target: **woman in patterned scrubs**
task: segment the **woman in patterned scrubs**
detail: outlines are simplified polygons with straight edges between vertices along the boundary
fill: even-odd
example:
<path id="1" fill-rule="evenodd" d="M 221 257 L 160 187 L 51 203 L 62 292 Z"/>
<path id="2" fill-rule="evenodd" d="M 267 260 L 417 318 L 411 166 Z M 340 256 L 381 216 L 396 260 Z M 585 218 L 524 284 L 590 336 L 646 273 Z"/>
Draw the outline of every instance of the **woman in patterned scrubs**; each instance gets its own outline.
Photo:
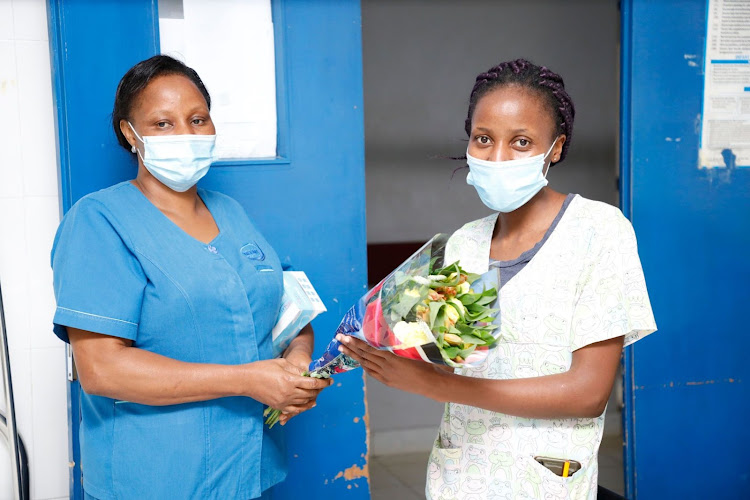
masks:
<path id="1" fill-rule="evenodd" d="M 595 499 L 597 491 L 597 456 L 603 429 L 605 410 L 623 347 L 656 330 L 632 225 L 617 208 L 576 195 L 558 193 L 547 186 L 547 169 L 565 159 L 572 137 L 574 106 L 559 75 L 522 59 L 503 63 L 478 76 L 472 92 L 465 128 L 470 140 L 466 155 L 470 170 L 467 181 L 475 186 L 482 201 L 496 213 L 468 224 L 452 235 L 446 249 L 446 263 L 458 260 L 467 271 L 477 273 L 499 270 L 498 319 L 500 339 L 481 366 L 450 371 L 371 348 L 351 337 L 342 337 L 343 351 L 358 360 L 369 374 L 387 385 L 446 403 L 444 417 L 428 463 L 426 497 L 433 500 L 556 499 Z M 534 459 L 544 457 L 579 463 L 581 469 L 562 477 Z"/>

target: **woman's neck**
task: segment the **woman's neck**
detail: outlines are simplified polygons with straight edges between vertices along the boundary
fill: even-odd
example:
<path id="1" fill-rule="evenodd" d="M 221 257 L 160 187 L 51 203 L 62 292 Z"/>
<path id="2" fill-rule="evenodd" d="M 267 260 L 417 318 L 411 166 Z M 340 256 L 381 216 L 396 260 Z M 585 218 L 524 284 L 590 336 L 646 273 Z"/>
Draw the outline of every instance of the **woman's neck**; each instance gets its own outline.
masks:
<path id="1" fill-rule="evenodd" d="M 555 219 L 565 201 L 565 195 L 544 186 L 534 197 L 521 207 L 511 212 L 499 214 L 492 237 L 493 241 L 519 241 L 528 237 L 534 239 L 537 235 L 545 233 Z"/>
<path id="2" fill-rule="evenodd" d="M 138 175 L 132 182 L 154 206 L 164 213 L 168 213 L 179 214 L 183 216 L 196 212 L 199 208 L 201 202 L 197 194 L 197 187 L 194 186 L 184 192 L 177 192 L 171 189 L 160 182 L 147 171 L 143 165 L 140 165 Z"/>

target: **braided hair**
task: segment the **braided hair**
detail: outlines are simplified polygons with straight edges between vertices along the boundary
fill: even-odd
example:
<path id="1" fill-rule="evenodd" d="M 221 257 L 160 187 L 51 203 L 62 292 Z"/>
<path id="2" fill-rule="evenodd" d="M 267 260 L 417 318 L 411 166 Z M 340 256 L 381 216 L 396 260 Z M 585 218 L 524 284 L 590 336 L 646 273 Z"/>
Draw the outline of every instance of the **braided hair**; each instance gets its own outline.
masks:
<path id="1" fill-rule="evenodd" d="M 503 62 L 478 75 L 471 93 L 467 117 L 465 123 L 465 130 L 467 135 L 471 135 L 471 123 L 476 106 L 480 99 L 489 92 L 497 88 L 509 85 L 518 85 L 535 92 L 543 98 L 547 107 L 553 115 L 556 126 L 556 135 L 564 134 L 567 138 L 563 145 L 560 158 L 557 163 L 561 162 L 566 156 L 572 137 L 575 108 L 572 100 L 566 91 L 562 77 L 543 66 L 538 66 L 524 59 L 518 59 L 511 61 Z"/>

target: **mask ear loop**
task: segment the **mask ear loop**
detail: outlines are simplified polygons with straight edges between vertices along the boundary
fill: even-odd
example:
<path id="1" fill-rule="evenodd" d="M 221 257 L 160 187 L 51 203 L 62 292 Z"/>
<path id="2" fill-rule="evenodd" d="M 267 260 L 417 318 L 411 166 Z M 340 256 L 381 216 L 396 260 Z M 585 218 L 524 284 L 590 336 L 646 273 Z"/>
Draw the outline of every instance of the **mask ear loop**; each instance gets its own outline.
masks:
<path id="1" fill-rule="evenodd" d="M 552 151 L 556 143 L 559 138 L 559 136 L 557 136 L 554 140 L 548 151 L 545 155 L 544 160 L 547 168 L 546 172 L 543 172 L 543 176 L 546 180 L 547 174 L 548 174 L 551 167 L 551 160 L 548 164 L 546 160 L 546 159 Z"/>
<path id="2" fill-rule="evenodd" d="M 131 123 L 128 121 L 127 123 L 135 135 L 138 140 L 145 145 L 145 143 L 141 137 L 135 130 Z M 140 151 L 135 145 L 131 145 L 131 152 L 133 153 L 137 153 L 138 155 L 141 159 L 143 162 L 143 157 L 140 152 Z"/>

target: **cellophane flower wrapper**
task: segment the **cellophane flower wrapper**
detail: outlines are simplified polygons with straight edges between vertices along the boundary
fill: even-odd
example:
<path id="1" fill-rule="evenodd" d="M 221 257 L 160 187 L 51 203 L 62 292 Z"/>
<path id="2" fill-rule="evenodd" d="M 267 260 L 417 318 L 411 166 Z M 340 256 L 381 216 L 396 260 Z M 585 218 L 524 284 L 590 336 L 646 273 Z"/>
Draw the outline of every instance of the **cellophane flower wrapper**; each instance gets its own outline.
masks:
<path id="1" fill-rule="evenodd" d="M 464 292 L 458 296 L 467 302 L 479 297 L 473 305 L 464 306 L 456 296 L 439 300 L 440 295 L 435 292 L 434 270 L 445 269 L 444 256 L 448 235 L 439 233 L 367 293 L 345 314 L 324 354 L 310 365 L 310 376 L 324 378 L 359 367 L 358 362 L 339 351 L 340 342 L 335 338 L 339 334 L 353 336 L 376 348 L 390 351 L 399 356 L 441 365 L 457 366 L 475 366 L 483 362 L 498 338 L 496 327 L 493 323 L 497 310 L 489 309 L 489 305 L 496 303 L 499 275 L 496 268 L 483 275 L 459 274 L 466 284 L 457 285 Z M 451 269 L 463 272 L 456 261 Z M 468 322 L 469 314 L 482 321 Z M 448 337 L 456 342 L 456 346 L 446 343 Z M 451 324 L 451 320 L 457 313 L 461 316 Z M 462 340 L 480 344 L 465 344 Z M 456 276 L 453 282 L 458 282 L 460 276 Z"/>

